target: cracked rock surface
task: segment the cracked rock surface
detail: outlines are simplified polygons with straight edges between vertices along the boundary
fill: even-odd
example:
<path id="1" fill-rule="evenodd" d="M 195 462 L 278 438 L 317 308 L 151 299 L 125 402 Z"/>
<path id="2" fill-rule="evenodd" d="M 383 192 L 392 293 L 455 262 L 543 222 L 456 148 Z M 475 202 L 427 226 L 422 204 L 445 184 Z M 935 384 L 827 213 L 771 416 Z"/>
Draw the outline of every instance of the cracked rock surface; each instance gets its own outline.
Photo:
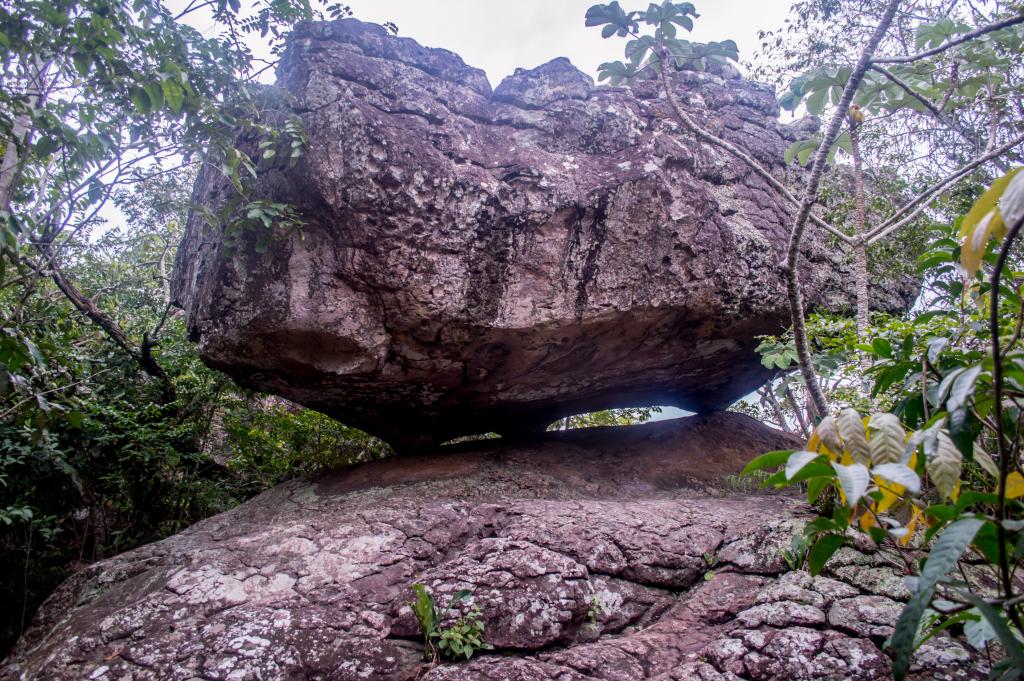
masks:
<path id="1" fill-rule="evenodd" d="M 229 680 L 318 679 L 340 681 L 483 681 L 885 679 L 891 664 L 881 647 L 899 611 L 899 594 L 872 591 L 886 580 L 855 581 L 842 568 L 892 569 L 876 556 L 845 548 L 830 565 L 828 577 L 786 571 L 778 556 L 805 517 L 799 498 L 778 494 L 732 495 L 722 478 L 761 451 L 794 445 L 789 437 L 740 415 L 725 413 L 623 428 L 556 433 L 528 443 L 475 442 L 417 459 L 391 459 L 330 474 L 318 480 L 289 482 L 175 536 L 98 563 L 74 575 L 48 600 L 0 673 L 1 679 L 192 679 Z M 496 647 L 467 661 L 430 667 L 422 661 L 420 633 L 408 603 L 413 582 L 424 583 L 442 603 L 459 589 L 469 589 L 485 623 L 485 639 Z M 981 659 L 956 638 L 936 637 L 913 672 L 914 679 L 974 679 L 986 676 Z"/>
<path id="2" fill-rule="evenodd" d="M 294 205 L 305 222 L 301 236 L 280 234 L 269 245 L 254 242 L 268 231 L 260 226 L 226 232 L 197 213 L 190 218 L 177 260 L 173 287 L 204 360 L 244 384 L 320 410 L 411 453 L 469 433 L 533 433 L 562 416 L 615 407 L 673 404 L 698 413 L 720 409 L 764 383 L 769 374 L 754 350 L 759 335 L 779 333 L 789 323 L 782 267 L 792 215 L 765 181 L 731 156 L 680 130 L 654 82 L 638 82 L 632 89 L 599 87 L 564 58 L 511 75 L 493 91 L 484 74 L 448 51 L 428 48 L 352 19 L 299 25 L 292 33 L 277 76 L 282 95 L 267 105 L 268 112 L 301 117 L 310 143 L 294 166 L 267 160 L 251 196 Z M 700 124 L 751 155 L 785 183 L 784 150 L 807 129 L 781 126 L 772 88 L 710 73 L 680 72 L 673 77 L 683 106 Z M 852 301 L 849 272 L 817 231 L 808 230 L 802 278 L 808 303 L 836 308 Z M 199 176 L 194 199 L 212 210 L 222 209 L 235 194 L 215 162 Z M 876 282 L 874 307 L 893 311 L 905 308 L 916 293 L 899 282 Z"/>

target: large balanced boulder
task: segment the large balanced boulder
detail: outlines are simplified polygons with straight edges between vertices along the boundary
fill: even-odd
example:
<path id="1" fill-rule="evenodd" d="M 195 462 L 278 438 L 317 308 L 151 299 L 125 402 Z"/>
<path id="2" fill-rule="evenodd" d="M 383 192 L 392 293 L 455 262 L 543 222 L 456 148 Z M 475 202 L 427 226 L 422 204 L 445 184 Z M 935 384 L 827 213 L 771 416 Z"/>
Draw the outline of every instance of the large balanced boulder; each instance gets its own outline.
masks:
<path id="1" fill-rule="evenodd" d="M 208 209 L 192 215 L 177 261 L 173 287 L 204 360 L 242 383 L 323 411 L 409 450 L 473 432 L 534 432 L 561 416 L 612 407 L 669 404 L 700 412 L 721 409 L 763 383 L 767 375 L 754 350 L 758 335 L 779 333 L 788 323 L 782 261 L 792 210 L 744 163 L 683 131 L 673 119 L 655 81 L 641 82 L 630 88 L 600 88 L 563 58 L 511 76 L 492 91 L 484 74 L 448 51 L 426 48 L 374 25 L 348 20 L 300 25 L 293 31 L 279 69 L 278 121 L 297 114 L 310 140 L 297 164 L 268 160 L 248 197 L 292 205 L 305 223 L 300 231 L 278 232 L 269 245 L 264 227 L 227 228 L 208 217 L 237 195 L 216 162 L 204 168 L 194 198 Z M 684 105 L 697 122 L 744 150 L 785 181 L 784 151 L 798 134 L 779 124 L 773 89 L 734 77 L 682 71 L 672 78 Z M 810 236 L 804 253 L 806 295 L 811 304 L 849 304 L 847 276 L 818 233 Z M 891 309 L 907 305 L 906 297 L 883 285 L 876 306 Z"/>
<path id="2" fill-rule="evenodd" d="M 434 681 L 733 681 L 890 679 L 890 660 L 882 648 L 908 595 L 896 558 L 843 547 L 820 577 L 788 570 L 781 553 L 805 519 L 798 496 L 748 494 L 750 487 L 731 477 L 755 453 L 796 443 L 740 414 L 723 413 L 625 428 L 553 433 L 529 443 L 479 442 L 445 454 L 385 460 L 334 473 L 315 481 L 288 482 L 229 512 L 210 518 L 175 536 L 90 566 L 73 576 L 46 602 L 0 673 L 4 681 L 226 680 Z M 460 588 L 472 593 L 460 611 L 479 606 L 485 640 L 495 647 L 464 662 L 431 667 L 422 657 L 422 635 L 408 604 L 419 581 L 443 604 Z M 911 679 L 982 679 L 988 670 L 984 658 L 961 640 L 939 635 L 920 648 Z"/>

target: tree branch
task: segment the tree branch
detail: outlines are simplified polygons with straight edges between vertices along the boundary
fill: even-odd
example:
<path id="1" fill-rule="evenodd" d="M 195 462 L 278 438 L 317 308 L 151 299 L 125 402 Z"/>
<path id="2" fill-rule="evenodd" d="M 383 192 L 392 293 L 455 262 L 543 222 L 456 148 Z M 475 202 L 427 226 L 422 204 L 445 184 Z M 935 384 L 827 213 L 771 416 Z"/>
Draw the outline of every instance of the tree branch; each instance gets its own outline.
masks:
<path id="1" fill-rule="evenodd" d="M 797 208 L 801 203 L 785 186 L 752 157 L 735 146 L 703 129 L 684 111 L 668 80 L 666 65 L 670 63 L 671 56 L 663 51 L 658 54 L 662 66 L 660 70 L 662 83 L 671 109 L 675 117 L 683 127 L 691 131 L 700 139 L 724 150 L 741 160 L 752 170 L 761 177 L 781 196 Z M 852 245 L 853 241 L 850 237 L 818 217 L 812 214 L 811 219 L 815 224 L 847 245 Z"/>
<path id="2" fill-rule="evenodd" d="M 876 227 L 867 234 L 867 245 L 872 245 L 915 219 L 933 198 L 961 180 L 979 167 L 999 156 L 1016 146 L 1024 143 L 1024 134 L 1020 134 L 1003 145 L 984 154 L 958 169 L 919 194 L 898 210 L 884 222 Z M 906 217 L 900 218 L 907 213 Z"/>
<path id="3" fill-rule="evenodd" d="M 881 74 L 898 86 L 924 106 L 937 121 L 953 130 L 965 141 L 974 147 L 976 151 L 984 149 L 984 145 L 977 135 L 968 130 L 958 121 L 954 118 L 947 116 L 940 107 L 918 92 L 909 84 L 886 68 L 873 64 L 871 69 Z M 1000 159 L 994 159 L 995 164 L 1005 173 L 1009 169 L 1009 164 Z M 989 138 L 994 140 L 994 134 Z"/>
<path id="4" fill-rule="evenodd" d="M 991 277 L 989 330 L 991 335 L 992 357 L 993 362 L 992 375 L 993 404 L 996 412 L 995 416 L 996 436 L 1000 469 L 996 523 L 998 546 L 999 570 L 1004 597 L 1008 600 L 1014 598 L 1009 559 L 1006 548 L 1007 538 L 1004 522 L 1006 518 L 1007 480 L 1009 475 L 1012 456 L 1007 442 L 1002 415 L 1003 391 L 1003 362 L 1000 344 L 999 301 L 1001 277 L 1007 262 L 1012 245 L 1024 225 L 1024 216 L 1011 226 L 1001 249 Z M 1022 625 L 1016 607 L 1010 607 L 1006 609 L 1011 619 L 1019 629 Z"/>
<path id="5" fill-rule="evenodd" d="M 986 34 L 1011 26 L 1024 23 L 1024 15 L 1019 15 L 982 27 L 961 35 L 929 50 L 912 55 L 897 57 L 888 57 L 872 60 L 872 64 L 886 64 L 909 63 L 930 57 Z"/>
<path id="6" fill-rule="evenodd" d="M 61 291 L 76 308 L 104 331 L 111 340 L 134 359 L 146 373 L 157 380 L 160 386 L 164 403 L 174 402 L 175 397 L 175 389 L 169 377 L 151 354 L 152 345 L 147 338 L 142 345 L 141 351 L 137 351 L 125 333 L 118 324 L 78 290 L 65 276 L 57 264 L 51 260 L 49 264 L 50 277 Z M 42 256 L 47 258 L 49 246 L 39 246 Z"/>
<path id="7" fill-rule="evenodd" d="M 787 290 L 799 365 L 811 400 L 820 418 L 828 414 L 828 404 L 813 367 L 806 327 L 802 294 L 799 281 L 798 266 L 801 240 L 813 206 L 817 200 L 818 191 L 829 151 L 828 145 L 823 144 L 817 150 L 800 209 L 794 221 L 791 231 L 786 263 L 787 269 Z M 894 19 L 900 0 L 889 0 L 884 12 L 873 33 L 865 45 L 845 87 L 836 109 L 822 139 L 831 140 L 836 136 L 846 117 L 854 95 L 871 63 L 871 59 Z"/>

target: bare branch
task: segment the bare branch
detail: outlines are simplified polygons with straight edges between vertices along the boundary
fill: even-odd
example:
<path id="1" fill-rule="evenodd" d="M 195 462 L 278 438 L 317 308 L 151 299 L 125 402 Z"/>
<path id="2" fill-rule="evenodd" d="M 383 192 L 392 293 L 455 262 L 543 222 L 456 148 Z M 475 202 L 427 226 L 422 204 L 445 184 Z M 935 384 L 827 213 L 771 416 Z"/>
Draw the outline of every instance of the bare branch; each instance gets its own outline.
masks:
<path id="1" fill-rule="evenodd" d="M 735 156 L 761 177 L 781 196 L 795 207 L 800 205 L 799 200 L 775 177 L 751 156 L 730 143 L 714 135 L 700 127 L 683 109 L 668 80 L 667 68 L 660 68 L 663 88 L 673 113 L 682 126 L 692 132 L 700 139 L 724 150 Z M 811 219 L 815 224 L 847 245 L 855 243 L 850 237 L 815 215 L 811 215 Z M 666 52 L 658 55 L 663 66 L 669 63 L 671 58 Z"/>
<path id="2" fill-rule="evenodd" d="M 800 289 L 798 267 L 801 240 L 813 206 L 817 200 L 819 186 L 825 168 L 829 150 L 828 145 L 823 144 L 817 150 L 800 209 L 794 221 L 791 231 L 786 263 L 787 271 L 787 290 L 798 360 L 811 401 L 820 417 L 824 417 L 828 412 L 828 402 L 822 390 L 813 366 L 807 334 L 802 293 Z M 901 0 L 889 0 L 881 19 L 862 50 L 822 139 L 831 140 L 836 136 L 846 117 L 854 95 L 871 63 L 871 59 L 888 30 L 895 16 Z"/>
<path id="3" fill-rule="evenodd" d="M 904 226 L 916 218 L 932 199 L 961 180 L 979 167 L 1003 154 L 1014 147 L 1024 143 L 1024 133 L 1004 144 L 979 157 L 967 164 L 961 167 L 919 194 L 898 210 L 884 222 L 869 232 L 866 237 L 869 245 L 876 243 L 890 234 Z"/>
<path id="4" fill-rule="evenodd" d="M 936 47 L 929 50 L 912 55 L 899 57 L 889 57 L 872 60 L 871 64 L 886 64 L 909 63 L 930 57 L 941 53 L 953 47 L 970 41 L 983 35 L 1011 26 L 1024 23 L 1024 15 L 1019 15 L 974 30 L 947 41 Z"/>

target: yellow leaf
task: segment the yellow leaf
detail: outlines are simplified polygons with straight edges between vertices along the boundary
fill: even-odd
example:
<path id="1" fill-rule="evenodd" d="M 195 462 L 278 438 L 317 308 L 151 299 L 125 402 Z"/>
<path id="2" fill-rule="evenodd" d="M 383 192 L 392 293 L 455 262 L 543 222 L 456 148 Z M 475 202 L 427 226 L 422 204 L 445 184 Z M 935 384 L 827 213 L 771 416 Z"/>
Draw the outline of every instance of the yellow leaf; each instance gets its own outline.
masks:
<path id="1" fill-rule="evenodd" d="M 960 235 L 963 240 L 961 259 L 964 269 L 971 275 L 979 269 L 989 238 L 1001 239 L 1006 235 L 1006 229 L 998 209 L 998 202 L 1014 176 L 1024 168 L 1015 168 L 993 182 L 990 187 L 974 204 L 962 221 L 960 227 Z"/>
<path id="2" fill-rule="evenodd" d="M 961 249 L 961 263 L 967 274 L 972 274 L 980 268 L 988 243 L 992 237 L 1000 238 L 1007 232 L 997 209 L 993 209 L 983 216 L 971 233 L 967 234 Z"/>
<path id="3" fill-rule="evenodd" d="M 1007 498 L 1012 499 L 1018 498 L 1024 495 L 1024 477 L 1020 473 L 1015 471 L 1008 476 L 1006 482 L 1006 494 Z"/>
<path id="4" fill-rule="evenodd" d="M 870 528 L 876 524 L 874 517 L 871 513 L 866 512 L 861 515 L 859 520 L 859 524 L 862 531 L 867 532 Z"/>
<path id="5" fill-rule="evenodd" d="M 1020 167 L 1010 171 L 993 182 L 988 190 L 978 199 L 964 218 L 960 226 L 960 237 L 966 237 L 973 232 L 975 227 L 981 220 L 985 216 L 996 207 L 1000 198 L 1014 176 L 1024 168 Z"/>
<path id="6" fill-rule="evenodd" d="M 895 504 L 900 501 L 905 490 L 903 486 L 883 479 L 876 476 L 875 481 L 883 497 L 878 504 L 877 512 L 880 514 L 885 513 Z"/>
<path id="7" fill-rule="evenodd" d="M 899 540 L 902 546 L 906 546 L 911 540 L 915 532 L 920 521 L 924 520 L 923 513 L 915 505 L 912 510 L 912 515 L 910 520 L 907 525 L 907 532 L 905 536 Z"/>
<path id="8" fill-rule="evenodd" d="M 805 449 L 812 452 L 823 453 L 818 448 L 820 444 L 820 438 L 815 430 L 808 441 Z"/>

